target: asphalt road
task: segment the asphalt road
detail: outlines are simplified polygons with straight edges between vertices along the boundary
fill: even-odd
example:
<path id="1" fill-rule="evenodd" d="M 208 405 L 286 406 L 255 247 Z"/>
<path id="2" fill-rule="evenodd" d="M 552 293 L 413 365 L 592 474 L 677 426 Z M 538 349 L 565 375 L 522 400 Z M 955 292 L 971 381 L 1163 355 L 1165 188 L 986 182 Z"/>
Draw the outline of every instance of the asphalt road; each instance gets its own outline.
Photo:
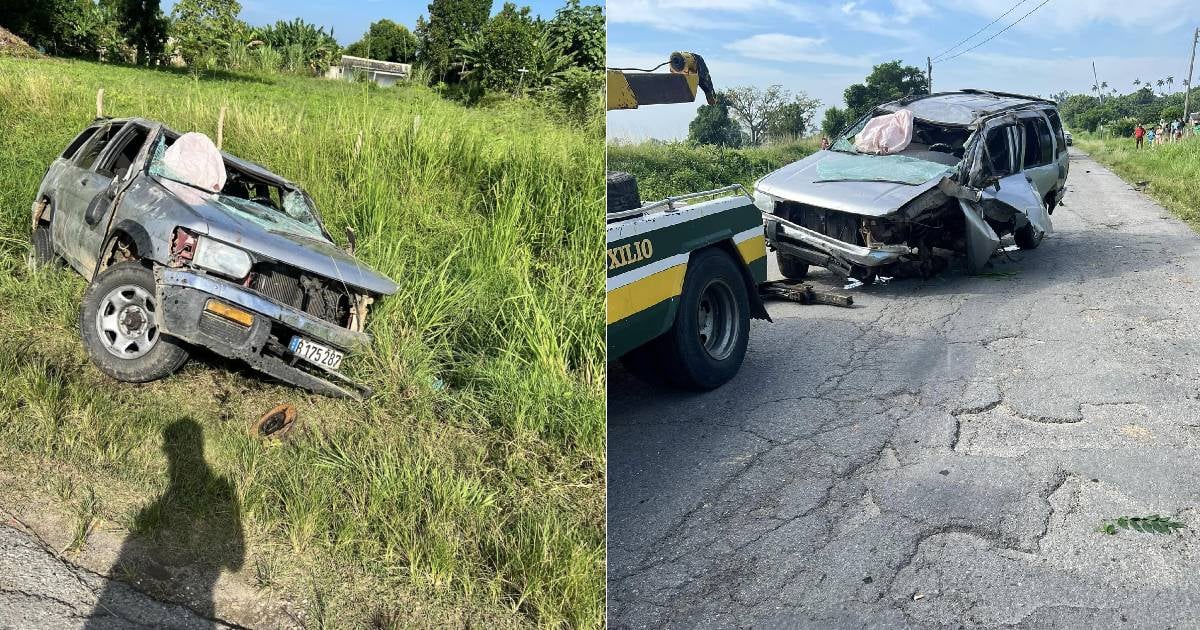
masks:
<path id="1" fill-rule="evenodd" d="M 0 629 L 27 630 L 123 630 L 145 628 L 180 630 L 225 630 L 236 627 L 198 616 L 188 608 L 158 601 L 122 583 L 88 571 L 60 558 L 36 538 L 14 524 L 0 519 Z M 104 593 L 104 604 L 98 604 L 100 593 Z"/>
<path id="2" fill-rule="evenodd" d="M 993 258 L 993 275 L 970 277 L 954 268 L 931 280 L 901 280 L 853 290 L 857 309 L 769 303 L 775 323 L 755 322 L 744 367 L 732 383 L 700 396 L 647 387 L 614 365 L 609 384 L 609 620 L 613 627 L 991 628 L 1200 627 L 1199 513 L 1200 371 L 1200 236 L 1088 157 L 1073 152 L 1065 204 L 1053 213 L 1055 232 L 1034 251 Z M 1171 515 L 1189 527 L 1171 535 L 1095 531 L 1105 518 L 1156 514 Z M 833 287 L 824 271 L 811 277 L 815 286 Z"/>

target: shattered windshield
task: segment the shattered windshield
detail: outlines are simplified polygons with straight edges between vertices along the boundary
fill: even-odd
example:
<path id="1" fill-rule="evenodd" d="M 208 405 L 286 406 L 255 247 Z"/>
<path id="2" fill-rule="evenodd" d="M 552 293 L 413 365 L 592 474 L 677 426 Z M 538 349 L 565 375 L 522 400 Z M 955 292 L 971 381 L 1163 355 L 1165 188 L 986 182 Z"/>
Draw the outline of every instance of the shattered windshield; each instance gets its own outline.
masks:
<path id="1" fill-rule="evenodd" d="M 945 174 L 952 170 L 951 166 L 898 154 L 892 155 L 870 155 L 869 154 L 831 154 L 816 164 L 816 182 L 843 181 L 868 181 L 893 182 L 914 185 L 920 184 Z"/>
<path id="2" fill-rule="evenodd" d="M 255 183 L 248 184 L 238 179 L 241 173 L 231 170 L 232 176 L 220 193 L 213 193 L 197 187 L 184 176 L 174 172 L 164 164 L 163 157 L 167 147 L 165 137 L 159 139 L 148 171 L 151 175 L 192 187 L 195 191 L 203 191 L 204 201 L 232 215 L 247 219 L 268 229 L 321 240 L 327 240 L 309 198 L 300 190 L 287 190 L 278 186 Z M 257 197 L 250 192 L 250 186 L 255 186 Z M 227 194 L 234 191 L 241 195 Z M 282 195 L 278 203 L 275 199 Z"/>

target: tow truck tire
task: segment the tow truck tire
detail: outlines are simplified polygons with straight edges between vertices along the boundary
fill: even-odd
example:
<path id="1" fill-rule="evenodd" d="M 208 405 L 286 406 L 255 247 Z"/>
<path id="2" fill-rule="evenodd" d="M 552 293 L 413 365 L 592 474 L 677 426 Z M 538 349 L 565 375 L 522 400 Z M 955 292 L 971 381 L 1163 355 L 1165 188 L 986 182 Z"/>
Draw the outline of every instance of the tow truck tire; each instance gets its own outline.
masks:
<path id="1" fill-rule="evenodd" d="M 90 358 L 100 371 L 117 380 L 128 382 L 148 382 L 166 377 L 180 369 L 189 358 L 189 352 L 182 341 L 161 333 L 155 317 L 158 309 L 154 273 L 136 260 L 111 266 L 95 278 L 85 293 L 80 310 L 80 327 L 82 340 Z M 98 315 L 102 309 L 117 317 L 104 323 Z M 125 327 L 116 331 L 108 330 L 114 320 Z"/>
<path id="2" fill-rule="evenodd" d="M 1031 250 L 1037 248 L 1045 234 L 1036 233 L 1033 226 L 1030 223 L 1014 231 L 1014 241 L 1020 250 Z"/>
<path id="3" fill-rule="evenodd" d="M 809 271 L 809 264 L 798 257 L 786 254 L 781 251 L 776 251 L 776 261 L 781 274 L 786 278 L 796 280 L 805 279 Z"/>
<path id="4" fill-rule="evenodd" d="M 750 307 L 746 284 L 738 265 L 725 251 L 716 248 L 698 251 L 689 262 L 673 328 L 661 337 L 661 355 L 664 365 L 663 375 L 669 383 L 682 388 L 696 390 L 711 390 L 724 384 L 736 375 L 743 362 L 748 342 Z"/>
<path id="5" fill-rule="evenodd" d="M 623 172 L 608 172 L 606 176 L 607 208 L 607 213 L 614 213 L 638 208 L 642 205 L 636 179 L 633 175 Z"/>

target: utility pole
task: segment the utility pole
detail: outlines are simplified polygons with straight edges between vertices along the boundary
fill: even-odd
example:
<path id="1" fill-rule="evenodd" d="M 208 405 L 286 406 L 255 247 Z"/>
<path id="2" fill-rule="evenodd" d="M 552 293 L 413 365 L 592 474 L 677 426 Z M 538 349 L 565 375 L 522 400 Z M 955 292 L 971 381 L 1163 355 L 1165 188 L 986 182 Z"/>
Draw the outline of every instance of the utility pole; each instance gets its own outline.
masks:
<path id="1" fill-rule="evenodd" d="M 1189 65 L 1188 75 L 1185 84 L 1185 98 L 1183 123 L 1186 130 L 1189 121 L 1190 107 L 1190 95 L 1192 84 L 1193 67 L 1195 58 L 1195 52 L 1198 40 L 1200 42 L 1200 28 L 1197 28 L 1194 33 L 1192 49 Z"/>
<path id="2" fill-rule="evenodd" d="M 1092 63 L 1094 78 L 1094 86 L 1096 92 L 1099 96 L 1101 106 L 1103 103 L 1103 93 L 1100 91 L 1099 86 L 1098 76 L 1096 70 L 1095 64 L 1093 59 Z"/>
<path id="3" fill-rule="evenodd" d="M 927 56 L 927 83 L 928 91 L 931 95 L 933 93 L 932 86 L 932 65 L 931 58 Z"/>

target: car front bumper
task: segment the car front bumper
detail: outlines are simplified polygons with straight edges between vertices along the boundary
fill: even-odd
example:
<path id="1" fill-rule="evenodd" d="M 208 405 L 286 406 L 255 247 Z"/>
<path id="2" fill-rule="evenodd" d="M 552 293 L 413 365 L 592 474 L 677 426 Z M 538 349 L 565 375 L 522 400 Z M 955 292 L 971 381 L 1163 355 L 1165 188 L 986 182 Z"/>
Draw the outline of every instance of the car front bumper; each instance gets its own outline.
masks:
<path id="1" fill-rule="evenodd" d="M 244 361 L 257 370 L 293 385 L 329 396 L 361 398 L 370 394 L 370 390 L 339 373 L 304 364 L 313 371 L 300 368 L 301 361 L 292 355 L 286 344 L 293 333 L 344 351 L 349 351 L 369 345 L 370 337 L 364 333 L 346 329 L 265 297 L 240 285 L 190 270 L 159 267 L 155 269 L 160 325 L 165 333 L 195 345 L 206 347 L 225 357 Z M 237 324 L 205 310 L 206 302 L 214 300 L 251 312 L 255 318 L 249 327 Z"/>
<path id="2" fill-rule="evenodd" d="M 885 245 L 866 247 L 847 243 L 772 215 L 764 215 L 768 244 L 777 250 L 800 257 L 811 263 L 849 274 L 851 265 L 870 268 L 883 266 L 894 262 L 913 252 L 907 245 Z"/>

